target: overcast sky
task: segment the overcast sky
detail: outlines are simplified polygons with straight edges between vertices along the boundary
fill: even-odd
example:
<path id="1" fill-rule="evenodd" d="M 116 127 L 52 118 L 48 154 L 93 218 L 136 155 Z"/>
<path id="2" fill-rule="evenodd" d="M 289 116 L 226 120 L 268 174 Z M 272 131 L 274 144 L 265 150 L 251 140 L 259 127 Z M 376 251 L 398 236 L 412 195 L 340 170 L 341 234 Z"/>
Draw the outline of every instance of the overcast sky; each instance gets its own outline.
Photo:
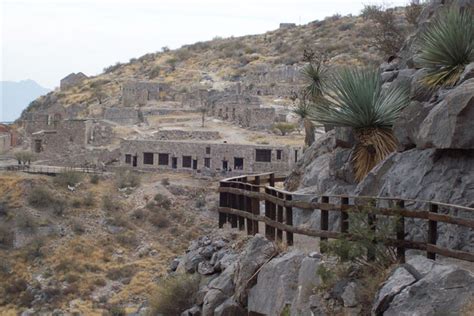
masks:
<path id="1" fill-rule="evenodd" d="M 211 39 L 216 36 L 226 37 L 260 33 L 277 28 L 280 22 L 291 22 L 302 24 L 338 13 L 343 15 L 359 13 L 364 4 L 382 3 L 376 0 L 329 0 L 325 1 L 307 0 L 242 0 L 236 1 L 218 0 L 25 0 L 1 0 L 1 80 L 17 81 L 31 78 L 43 86 L 51 89 L 59 85 L 59 80 L 71 72 L 81 71 L 88 75 L 94 75 L 100 73 L 104 67 L 152 52 L 158 51 L 164 46 L 176 48 L 182 45 Z M 406 4 L 409 0 L 390 0 L 383 3 L 393 6 Z"/>

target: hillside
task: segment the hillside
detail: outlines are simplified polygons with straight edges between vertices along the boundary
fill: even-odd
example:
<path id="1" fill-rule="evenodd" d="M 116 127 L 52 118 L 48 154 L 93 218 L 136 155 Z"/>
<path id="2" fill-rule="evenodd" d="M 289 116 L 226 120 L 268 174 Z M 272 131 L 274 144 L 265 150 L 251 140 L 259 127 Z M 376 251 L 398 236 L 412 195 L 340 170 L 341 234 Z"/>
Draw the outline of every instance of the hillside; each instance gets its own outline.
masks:
<path id="1" fill-rule="evenodd" d="M 105 68 L 103 73 L 95 77 L 91 77 L 80 85 L 64 91 L 55 91 L 34 101 L 24 114 L 51 107 L 76 105 L 80 110 L 75 112 L 78 117 L 100 117 L 104 108 L 118 106 L 120 102 L 120 91 L 122 83 L 131 80 L 162 82 L 171 86 L 173 101 L 180 101 L 195 90 L 203 88 L 221 90 L 238 81 L 253 94 L 257 92 L 255 86 L 263 87 L 268 95 L 285 98 L 298 89 L 293 79 L 298 74 L 298 70 L 303 64 L 303 52 L 310 50 L 324 56 L 329 64 L 334 66 L 345 65 L 355 66 L 372 64 L 377 65 L 385 58 L 374 46 L 370 35 L 374 24 L 360 16 L 343 16 L 335 15 L 320 21 L 315 21 L 301 26 L 285 27 L 263 34 L 224 39 L 216 38 L 210 41 L 186 45 L 176 50 L 170 50 L 163 48 L 161 52 L 147 54 L 138 58 L 131 59 L 129 63 L 115 65 Z M 397 22 L 403 28 L 407 27 L 403 8 L 396 10 Z"/>

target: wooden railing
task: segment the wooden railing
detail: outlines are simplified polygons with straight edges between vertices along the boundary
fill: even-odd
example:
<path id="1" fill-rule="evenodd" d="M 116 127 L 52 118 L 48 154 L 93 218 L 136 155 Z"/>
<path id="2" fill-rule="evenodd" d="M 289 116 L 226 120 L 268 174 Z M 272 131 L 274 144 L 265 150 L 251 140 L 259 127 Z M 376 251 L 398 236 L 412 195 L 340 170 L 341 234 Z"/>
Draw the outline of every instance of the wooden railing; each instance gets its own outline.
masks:
<path id="1" fill-rule="evenodd" d="M 100 169 L 89 167 L 67 167 L 57 166 L 35 165 L 30 165 L 16 164 L 14 165 L 10 165 L 0 168 L 9 171 L 19 171 L 29 173 L 42 174 L 53 175 L 65 172 L 94 173 L 103 173 Z"/>
<path id="2" fill-rule="evenodd" d="M 398 259 L 404 263 L 406 249 L 415 249 L 427 251 L 427 257 L 434 260 L 437 254 L 448 257 L 474 262 L 474 253 L 437 246 L 438 234 L 438 223 L 442 223 L 474 229 L 474 220 L 440 213 L 441 209 L 469 212 L 474 212 L 474 208 L 467 207 L 431 201 L 426 201 L 397 198 L 362 196 L 318 196 L 292 193 L 275 187 L 276 183 L 285 181 L 285 177 L 279 177 L 272 173 L 263 174 L 239 176 L 225 179 L 220 182 L 219 192 L 220 196 L 219 207 L 219 227 L 223 227 L 225 223 L 230 223 L 231 227 L 246 230 L 249 235 L 259 234 L 259 222 L 263 222 L 265 226 L 265 234 L 268 239 L 286 243 L 291 246 L 294 242 L 294 234 L 318 237 L 322 240 L 346 238 L 349 234 L 349 212 L 368 212 L 368 224 L 372 229 L 376 229 L 377 216 L 393 217 L 397 222 L 394 234 L 396 238 L 384 240 L 385 244 L 396 247 Z M 320 212 L 320 229 L 293 225 L 293 207 L 305 211 Z M 405 222 L 406 218 L 427 221 L 427 236 L 426 241 L 407 240 L 407 235 Z M 329 230 L 329 212 L 338 212 L 340 216 L 340 223 L 338 231 Z M 406 208 L 406 204 L 423 205 L 415 210 Z M 264 214 L 261 213 L 260 201 L 264 201 Z M 382 208 L 382 204 L 389 205 Z"/>

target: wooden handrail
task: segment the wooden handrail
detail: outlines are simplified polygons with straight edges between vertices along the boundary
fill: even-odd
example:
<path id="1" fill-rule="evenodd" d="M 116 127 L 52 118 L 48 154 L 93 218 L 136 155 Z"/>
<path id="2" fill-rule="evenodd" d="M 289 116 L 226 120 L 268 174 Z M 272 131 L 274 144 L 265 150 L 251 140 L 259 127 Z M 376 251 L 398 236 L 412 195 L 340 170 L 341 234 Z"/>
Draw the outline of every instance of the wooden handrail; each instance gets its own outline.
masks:
<path id="1" fill-rule="evenodd" d="M 446 248 L 436 245 L 438 237 L 437 223 L 441 223 L 466 227 L 474 230 L 474 220 L 438 213 L 439 208 L 452 208 L 464 211 L 474 211 L 474 208 L 435 201 L 416 200 L 397 197 L 354 196 L 344 195 L 329 195 L 321 196 L 310 194 L 300 194 L 273 187 L 275 183 L 285 181 L 285 177 L 276 177 L 274 173 L 264 173 L 252 175 L 242 175 L 221 180 L 218 191 L 220 195 L 219 212 L 219 226 L 222 227 L 225 222 L 231 222 L 232 226 L 244 230 L 246 222 L 248 235 L 258 233 L 258 222 L 265 223 L 266 236 L 271 239 L 283 241 L 283 232 L 286 232 L 286 241 L 290 246 L 293 242 L 293 234 L 298 234 L 321 238 L 323 240 L 331 239 L 346 238 L 349 226 L 348 214 L 366 212 L 369 217 L 369 225 L 375 229 L 377 215 L 397 217 L 396 239 L 389 239 L 384 242 L 397 247 L 397 254 L 401 262 L 405 259 L 405 249 L 418 249 L 427 251 L 428 257 L 432 259 L 436 259 L 436 254 L 440 255 L 474 262 L 474 254 L 469 252 Z M 404 218 L 411 218 L 428 221 L 428 240 L 424 242 L 405 240 Z M 321 229 L 317 230 L 302 226 L 294 226 L 292 219 L 293 207 L 313 212 L 317 210 L 321 211 Z M 328 221 L 329 212 L 339 212 L 341 216 L 341 224 L 339 232 L 329 230 Z M 395 207 L 377 207 L 377 201 L 385 201 L 394 202 Z M 265 215 L 260 214 L 260 201 L 265 201 Z M 407 203 L 417 204 L 416 209 L 405 209 Z M 340 203 L 330 203 L 331 199 L 337 199 Z M 428 205 L 430 209 L 425 209 L 419 205 Z M 310 201 L 299 200 L 304 198 Z"/>

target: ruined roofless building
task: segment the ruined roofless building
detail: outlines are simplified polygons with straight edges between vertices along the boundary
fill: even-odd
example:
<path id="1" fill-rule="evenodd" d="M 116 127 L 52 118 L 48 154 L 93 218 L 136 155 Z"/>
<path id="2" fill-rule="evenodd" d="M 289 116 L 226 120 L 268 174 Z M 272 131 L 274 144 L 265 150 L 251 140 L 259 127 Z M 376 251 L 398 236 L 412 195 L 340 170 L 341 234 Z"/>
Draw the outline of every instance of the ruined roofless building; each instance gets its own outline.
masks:
<path id="1" fill-rule="evenodd" d="M 136 105 L 143 106 L 147 104 L 148 102 L 153 100 L 158 101 L 165 101 L 167 96 L 168 86 L 163 83 L 143 81 L 144 82 L 136 81 L 127 81 L 122 86 L 122 102 L 123 106 L 132 106 Z"/>
<path id="2" fill-rule="evenodd" d="M 72 73 L 60 80 L 60 90 L 65 90 L 78 85 L 88 78 L 86 75 L 81 72 L 76 73 Z"/>

